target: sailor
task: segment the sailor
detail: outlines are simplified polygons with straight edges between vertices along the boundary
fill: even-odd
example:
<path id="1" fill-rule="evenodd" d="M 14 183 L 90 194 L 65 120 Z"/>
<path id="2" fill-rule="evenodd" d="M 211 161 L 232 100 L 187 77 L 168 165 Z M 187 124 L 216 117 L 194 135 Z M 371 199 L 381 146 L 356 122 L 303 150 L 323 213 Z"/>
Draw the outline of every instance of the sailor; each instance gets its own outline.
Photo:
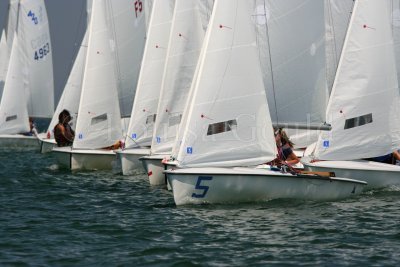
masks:
<path id="1" fill-rule="evenodd" d="M 391 153 L 381 156 L 371 158 L 367 159 L 376 162 L 383 163 L 400 165 L 400 155 L 399 150 L 396 150 Z"/>
<path id="2" fill-rule="evenodd" d="M 29 136 L 37 136 L 38 134 L 36 127 L 36 125 L 35 125 L 32 117 L 29 117 L 29 124 L 30 130 L 29 132 L 21 133 L 22 135 Z"/>
<path id="3" fill-rule="evenodd" d="M 58 124 L 54 127 L 54 136 L 58 147 L 71 146 L 73 142 L 75 134 L 75 133 L 72 129 L 69 123 L 72 119 L 72 118 L 68 110 L 64 109 L 59 115 L 59 120 Z"/>
<path id="4" fill-rule="evenodd" d="M 297 164 L 300 161 L 293 151 L 293 142 L 291 142 L 285 131 L 282 129 L 277 129 L 274 134 L 278 150 L 278 159 L 280 159 L 284 164 L 293 165 Z"/>

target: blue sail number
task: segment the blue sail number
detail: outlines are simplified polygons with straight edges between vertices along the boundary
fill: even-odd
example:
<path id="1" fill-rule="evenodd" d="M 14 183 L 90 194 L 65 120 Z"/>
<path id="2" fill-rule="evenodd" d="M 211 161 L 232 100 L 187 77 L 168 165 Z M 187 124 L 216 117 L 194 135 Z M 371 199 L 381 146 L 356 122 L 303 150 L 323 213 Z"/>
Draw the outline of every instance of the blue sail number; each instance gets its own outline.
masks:
<path id="1" fill-rule="evenodd" d="M 31 19 L 36 26 L 39 22 L 38 19 L 35 14 L 35 13 L 30 10 L 27 15 L 29 17 L 31 17 Z"/>
<path id="2" fill-rule="evenodd" d="M 204 191 L 200 194 L 193 193 L 192 196 L 194 198 L 204 198 L 206 195 L 209 189 L 209 186 L 201 185 L 202 181 L 210 181 L 214 178 L 210 176 L 199 176 L 195 187 L 196 190 L 200 190 Z"/>

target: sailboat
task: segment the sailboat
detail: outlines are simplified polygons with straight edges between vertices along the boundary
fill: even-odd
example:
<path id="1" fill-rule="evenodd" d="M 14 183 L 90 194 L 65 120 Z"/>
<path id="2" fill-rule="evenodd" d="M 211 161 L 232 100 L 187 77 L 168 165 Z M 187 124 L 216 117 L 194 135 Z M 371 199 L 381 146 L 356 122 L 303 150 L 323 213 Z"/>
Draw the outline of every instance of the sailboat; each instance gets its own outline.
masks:
<path id="1" fill-rule="evenodd" d="M 53 71 L 50 36 L 46 9 L 43 1 L 25 0 L 27 1 L 11 1 L 9 8 L 6 42 L 9 49 L 8 65 L 5 77 L 4 86 L 1 98 L 0 109 L 0 147 L 38 148 L 39 143 L 37 137 L 33 135 L 25 135 L 20 133 L 30 133 L 29 117 L 38 118 L 48 118 L 52 117 L 54 108 L 53 91 Z"/>
<path id="2" fill-rule="evenodd" d="M 175 139 L 183 116 L 183 111 L 188 98 L 192 81 L 195 74 L 197 64 L 212 10 L 214 1 L 210 0 L 176 0 L 174 14 L 171 28 L 166 65 L 162 83 L 162 87 L 157 110 L 157 118 L 155 122 L 155 128 L 153 132 L 150 155 L 141 158 L 146 172 L 152 185 L 162 185 L 167 183 L 163 173 L 164 167 L 162 160 L 170 157 Z"/>
<path id="3" fill-rule="evenodd" d="M 268 168 L 255 168 L 254 166 L 274 159 L 277 153 L 270 114 L 267 101 L 257 40 L 256 24 L 263 21 L 263 18 L 257 19 L 257 7 L 253 0 L 216 0 L 209 27 L 206 35 L 200 62 L 199 72 L 195 82 L 193 96 L 191 102 L 187 107 L 188 117 L 177 158 L 178 166 L 165 172 L 177 205 L 211 203 L 223 203 L 257 201 L 263 201 L 275 198 L 288 198 L 322 200 L 334 200 L 360 193 L 366 182 L 342 178 L 328 177 L 312 174 L 294 174 Z"/>
<path id="4" fill-rule="evenodd" d="M 58 122 L 58 117 L 61 111 L 65 109 L 69 111 L 72 115 L 73 114 L 71 122 L 72 127 L 75 131 L 76 119 L 76 114 L 78 114 L 79 102 L 81 94 L 82 83 L 85 64 L 88 40 L 87 31 L 83 39 L 73 66 L 62 94 L 53 117 L 49 125 L 47 132 L 39 135 L 41 145 L 40 149 L 41 153 L 47 153 L 52 151 L 53 147 L 57 146 L 54 137 L 54 128 Z"/>
<path id="5" fill-rule="evenodd" d="M 52 150 L 61 166 L 66 167 L 72 170 L 81 170 L 112 169 L 112 163 L 115 159 L 115 153 L 109 149 L 101 149 L 112 145 L 122 138 L 121 115 L 118 91 L 118 83 L 117 78 L 119 73 L 116 68 L 117 63 L 115 52 L 117 46 L 113 37 L 111 30 L 114 22 L 111 10 L 111 5 L 116 3 L 121 4 L 123 0 L 111 3 L 106 0 L 93 0 L 88 35 L 88 45 L 86 56 L 78 114 L 76 125 L 76 135 L 72 147 L 57 147 Z M 123 1 L 129 9 L 133 9 L 127 1 Z"/>
<path id="6" fill-rule="evenodd" d="M 361 178 L 369 183 L 366 189 L 377 188 L 400 184 L 400 166 L 370 161 L 361 159 L 371 158 L 388 154 L 400 147 L 400 140 L 399 91 L 390 12 L 391 1 L 356 0 L 337 72 L 327 110 L 326 119 L 332 126 L 332 130 L 319 136 L 319 140 L 313 148 L 309 148 L 311 156 L 301 159 L 307 170 L 329 170 L 341 175 L 355 179 Z"/>
<path id="7" fill-rule="evenodd" d="M 139 158 L 150 154 L 150 147 L 153 134 L 154 125 L 157 117 L 157 110 L 159 99 L 167 52 L 174 6 L 176 0 L 154 0 L 148 33 L 138 85 L 134 102 L 130 121 L 125 142 L 125 148 L 121 151 L 117 151 L 121 165 L 123 175 L 128 175 L 140 172 L 143 168 Z"/>

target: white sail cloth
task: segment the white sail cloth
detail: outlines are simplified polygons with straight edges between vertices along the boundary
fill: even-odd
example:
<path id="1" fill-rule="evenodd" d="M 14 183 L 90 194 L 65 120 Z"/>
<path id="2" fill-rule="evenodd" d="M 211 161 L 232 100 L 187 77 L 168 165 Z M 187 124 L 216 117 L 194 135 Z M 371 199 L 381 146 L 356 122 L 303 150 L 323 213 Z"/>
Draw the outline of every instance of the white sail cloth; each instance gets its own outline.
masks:
<path id="1" fill-rule="evenodd" d="M 194 75 L 210 16 L 213 6 L 212 0 L 176 0 L 174 14 L 168 48 L 168 52 L 165 70 L 163 77 L 162 86 L 157 112 L 157 118 L 151 146 L 151 153 L 156 154 L 171 153 L 172 149 L 179 127 L 186 102 Z"/>
<path id="2" fill-rule="evenodd" d="M 2 96 L 5 81 L 7 72 L 9 55 L 7 45 L 5 31 L 3 30 L 1 35 L 0 44 L 0 101 Z"/>
<path id="3" fill-rule="evenodd" d="M 49 25 L 44 0 L 25 0 L 20 2 L 19 13 L 18 32 L 21 51 L 21 55 L 23 63 L 23 72 L 26 78 L 24 82 L 28 99 L 28 113 L 30 117 L 52 118 L 54 111 L 54 87 L 53 74 L 52 51 L 49 29 Z"/>
<path id="4" fill-rule="evenodd" d="M 340 57 L 342 50 L 344 41 L 350 20 L 354 4 L 354 0 L 325 0 L 326 34 L 326 40 L 327 76 L 327 82 L 328 90 L 331 91 Z"/>
<path id="5" fill-rule="evenodd" d="M 25 97 L 25 93 L 24 82 L 25 78 L 22 72 L 23 63 L 21 61 L 21 51 L 19 43 L 19 38 L 16 33 L 14 36 L 13 46 L 11 51 L 9 68 L 7 72 L 3 95 L 0 104 L 0 134 L 13 134 L 27 132 L 29 131 L 27 100 Z"/>
<path id="6" fill-rule="evenodd" d="M 332 125 L 332 131 L 321 134 L 315 150 L 315 156 L 320 159 L 327 160 L 349 160 L 373 157 L 387 154 L 400 147 L 400 138 L 399 94 L 392 33 L 390 10 L 391 0 L 378 1 L 369 0 L 355 1 L 355 4 L 336 76 L 327 110 L 327 122 Z"/>
<path id="7" fill-rule="evenodd" d="M 130 0 L 108 0 L 107 3 L 108 16 L 110 16 L 110 32 L 112 37 L 112 48 L 115 58 L 119 103 L 122 118 L 123 117 L 130 117 L 139 75 L 146 38 L 146 19 L 145 12 L 149 12 L 145 7 L 143 0 L 134 1 Z"/>
<path id="8" fill-rule="evenodd" d="M 112 47 L 113 42 L 110 30 L 110 22 L 107 18 L 107 11 L 108 5 L 107 0 L 93 0 L 89 30 L 89 36 L 85 67 L 76 128 L 76 136 L 73 144 L 73 148 L 78 149 L 96 149 L 112 145 L 118 140 L 122 138 L 122 133 L 120 121 L 121 118 L 118 97 L 115 63 L 115 58 L 113 54 Z"/>
<path id="9" fill-rule="evenodd" d="M 53 130 L 55 126 L 58 122 L 58 117 L 61 111 L 65 109 L 69 111 L 72 117 L 71 124 L 74 129 L 76 125 L 76 119 L 78 112 L 82 86 L 85 64 L 88 42 L 88 32 L 87 30 L 83 39 L 77 55 L 67 81 L 53 117 L 49 125 L 47 133 L 50 138 L 53 138 L 54 133 Z"/>
<path id="10" fill-rule="evenodd" d="M 126 147 L 145 146 L 150 146 L 153 134 L 153 130 L 157 115 L 157 110 L 159 99 L 167 52 L 175 0 L 154 0 L 153 6 L 147 38 L 142 65 L 139 78 L 129 126 L 125 144 Z"/>
<path id="11" fill-rule="evenodd" d="M 259 1 L 254 11 L 258 30 L 258 42 L 260 46 L 260 54 L 263 58 L 262 65 L 268 100 L 272 121 L 280 123 L 311 124 L 320 124 L 324 123 L 328 92 L 326 82 L 325 31 L 324 1 L 315 0 L 311 1 L 295 0 L 291 1 L 271 0 Z"/>
<path id="12" fill-rule="evenodd" d="M 177 159 L 181 167 L 221 166 L 226 167 L 255 165 L 275 158 L 276 148 L 268 106 L 265 94 L 257 42 L 256 23 L 253 16 L 256 9 L 254 0 L 216 0 L 200 61 L 200 67 L 189 110 L 189 114 L 184 135 Z"/>
<path id="13" fill-rule="evenodd" d="M 0 106 L 0 133 L 5 134 L 16 134 L 30 131 L 28 116 L 39 117 L 52 117 L 54 105 L 53 94 L 53 74 L 51 50 L 52 50 L 49 32 L 49 28 L 45 5 L 43 0 L 26 0 L 24 1 L 10 1 L 6 37 L 7 45 L 10 50 L 9 54 L 4 56 L 7 67 L 6 76 Z"/>

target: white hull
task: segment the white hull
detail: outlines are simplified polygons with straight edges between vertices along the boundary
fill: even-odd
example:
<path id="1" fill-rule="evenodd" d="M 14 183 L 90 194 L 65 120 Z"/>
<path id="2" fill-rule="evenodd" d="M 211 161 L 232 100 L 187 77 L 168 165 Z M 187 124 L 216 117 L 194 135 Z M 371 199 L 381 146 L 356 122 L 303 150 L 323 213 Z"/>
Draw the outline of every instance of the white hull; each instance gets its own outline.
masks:
<path id="1" fill-rule="evenodd" d="M 39 149 L 39 140 L 37 137 L 33 136 L 26 136 L 18 134 L 12 135 L 2 134 L 4 135 L 0 135 L 0 149 L 9 149 L 14 148 L 12 149 L 32 150 Z"/>
<path id="2" fill-rule="evenodd" d="M 122 174 L 125 175 L 130 175 L 141 174 L 145 173 L 143 167 L 142 163 L 138 159 L 142 157 L 150 154 L 150 148 L 146 149 L 147 148 L 141 148 L 139 149 L 129 149 L 120 151 L 116 151 L 118 157 L 118 161 L 120 164 L 120 169 L 122 170 Z"/>
<path id="3" fill-rule="evenodd" d="M 79 170 L 112 170 L 116 160 L 116 156 L 115 152 L 107 150 L 72 150 L 71 147 L 57 147 L 52 150 L 60 166 L 74 171 Z"/>
<path id="4" fill-rule="evenodd" d="M 190 169 L 183 169 L 169 170 L 165 172 L 172 188 L 176 205 L 195 204 L 203 204 L 255 202 L 264 201 L 280 198 L 324 201 L 337 200 L 353 196 L 362 192 L 365 183 L 363 182 L 344 178 L 329 178 L 317 176 L 296 176 L 289 174 L 284 174 L 263 169 L 243 168 L 192 168 Z"/>
<path id="5" fill-rule="evenodd" d="M 310 158 L 306 157 L 301 160 L 306 170 L 315 171 L 324 171 L 335 172 L 336 175 L 342 177 L 347 177 L 353 179 L 361 179 L 369 184 L 364 189 L 374 189 L 381 188 L 393 185 L 400 185 L 400 166 L 363 160 L 345 161 L 321 161 L 310 163 Z"/>
<path id="6" fill-rule="evenodd" d="M 169 157 L 169 155 L 153 155 L 151 156 L 147 156 L 140 158 L 140 161 L 142 161 L 143 166 L 148 176 L 150 184 L 153 185 L 165 185 L 167 184 L 165 175 L 163 172 L 165 169 L 164 165 L 162 161 L 165 157 Z"/>
<path id="7" fill-rule="evenodd" d="M 57 146 L 56 145 L 55 139 L 43 139 L 41 140 L 40 141 L 40 152 L 44 154 L 44 153 L 48 153 L 52 152 L 53 148 Z"/>

